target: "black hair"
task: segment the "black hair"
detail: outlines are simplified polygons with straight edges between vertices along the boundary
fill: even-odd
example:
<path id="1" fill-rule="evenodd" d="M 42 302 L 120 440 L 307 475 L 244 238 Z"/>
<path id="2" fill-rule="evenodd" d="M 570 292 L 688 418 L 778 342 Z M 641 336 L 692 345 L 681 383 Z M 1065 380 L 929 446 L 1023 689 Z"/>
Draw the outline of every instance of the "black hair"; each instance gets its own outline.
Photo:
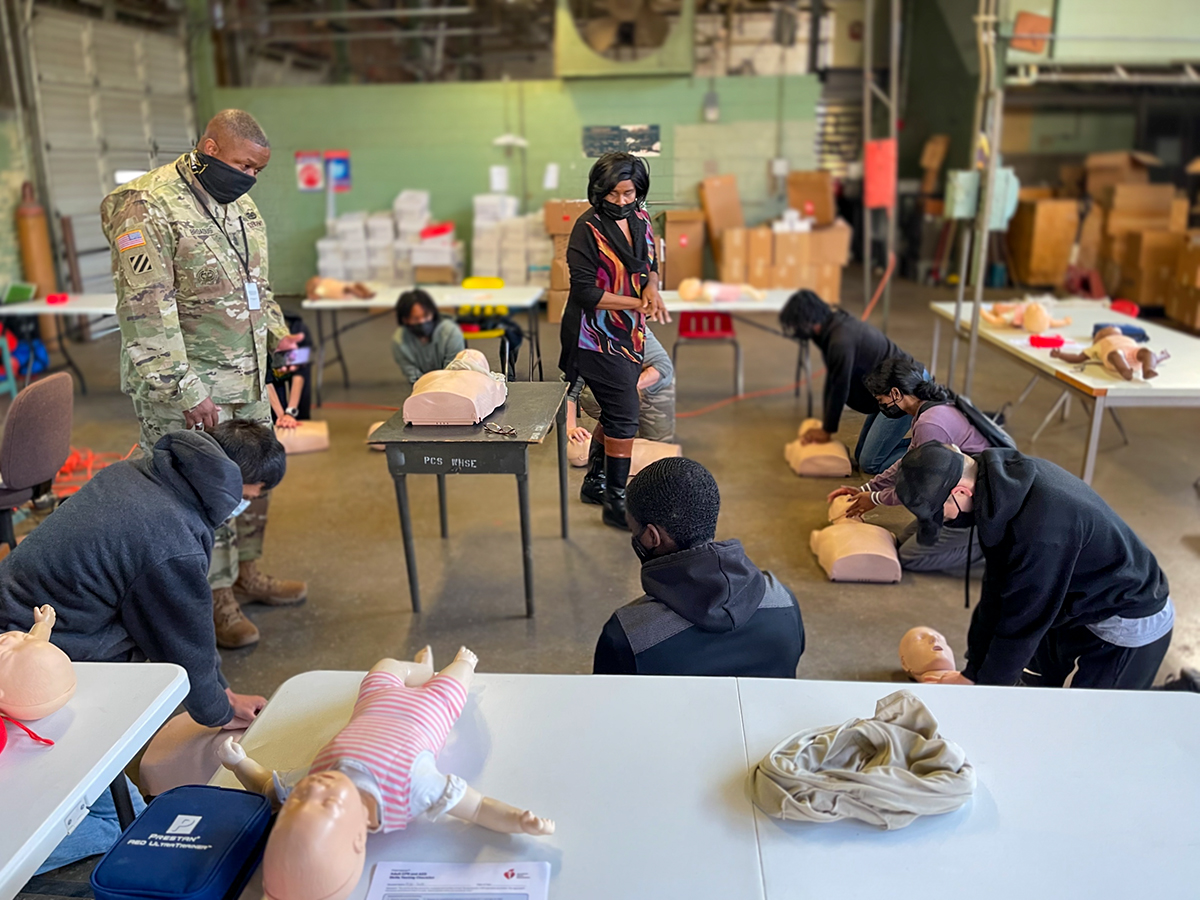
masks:
<path id="1" fill-rule="evenodd" d="M 250 113 L 239 109 L 225 109 L 215 114 L 209 122 L 201 139 L 208 137 L 213 138 L 222 132 L 265 148 L 270 149 L 270 143 L 262 128 Z"/>
<path id="2" fill-rule="evenodd" d="M 243 485 L 262 483 L 264 490 L 270 490 L 279 484 L 286 471 L 286 452 L 271 428 L 247 420 L 233 419 L 218 425 L 207 433 L 220 445 L 226 456 L 241 469 Z"/>
<path id="3" fill-rule="evenodd" d="M 892 388 L 898 388 L 903 395 L 914 396 L 923 401 L 947 401 L 953 399 L 953 394 L 948 388 L 926 377 L 925 370 L 921 364 L 905 357 L 891 357 L 883 361 L 871 372 L 863 377 L 863 386 L 873 395 L 878 396 L 889 395 Z"/>
<path id="4" fill-rule="evenodd" d="M 630 180 L 634 185 L 638 206 L 645 203 L 650 187 L 650 177 L 648 167 L 644 160 L 627 152 L 611 152 L 605 154 L 598 159 L 589 172 L 588 189 L 587 198 L 594 208 L 599 208 L 602 201 L 621 181 Z"/>
<path id="5" fill-rule="evenodd" d="M 429 312 L 436 323 L 440 318 L 440 313 L 436 304 L 431 296 L 425 291 L 421 289 L 414 289 L 401 293 L 395 308 L 398 324 L 403 326 L 415 306 L 421 306 Z"/>
<path id="6" fill-rule="evenodd" d="M 785 335 L 789 337 L 805 339 L 811 338 L 814 334 L 813 327 L 819 325 L 825 325 L 834 316 L 835 310 L 813 291 L 803 289 L 794 293 L 788 300 L 779 316 L 780 325 Z"/>
<path id="7" fill-rule="evenodd" d="M 700 462 L 680 457 L 668 457 L 654 462 L 639 472 L 629 483 L 627 490 L 627 509 L 635 521 L 642 526 L 653 524 L 670 536 L 681 551 L 714 540 L 720 505 L 719 487 L 712 475 Z"/>

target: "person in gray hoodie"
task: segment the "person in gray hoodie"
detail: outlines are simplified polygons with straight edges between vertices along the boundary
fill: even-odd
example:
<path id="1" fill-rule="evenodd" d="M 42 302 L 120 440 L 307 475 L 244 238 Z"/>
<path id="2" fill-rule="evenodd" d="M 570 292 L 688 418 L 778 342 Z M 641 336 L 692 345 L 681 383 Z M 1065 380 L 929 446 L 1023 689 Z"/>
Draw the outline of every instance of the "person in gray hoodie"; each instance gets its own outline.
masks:
<path id="1" fill-rule="evenodd" d="M 232 693 L 220 671 L 207 575 L 216 527 L 243 510 L 249 499 L 279 483 L 287 466 L 285 452 L 271 430 L 250 421 L 232 420 L 206 432 L 177 430 L 159 439 L 149 457 L 115 463 L 103 469 L 33 530 L 0 565 L 0 630 L 29 629 L 35 607 L 49 603 L 58 613 L 52 641 L 74 661 L 122 662 L 146 660 L 179 664 L 187 671 L 191 690 L 183 702 L 186 710 L 200 725 L 246 727 L 265 703 L 264 698 Z"/>
<path id="2" fill-rule="evenodd" d="M 794 595 L 771 574 L 755 567 L 738 540 L 714 541 L 721 498 L 715 480 L 704 466 L 693 460 L 675 457 L 658 460 L 639 472 L 628 485 L 626 511 L 634 552 L 642 560 L 641 577 L 644 596 L 617 610 L 605 624 L 594 653 L 594 674 L 696 675 L 793 678 L 806 643 L 800 607 Z"/>

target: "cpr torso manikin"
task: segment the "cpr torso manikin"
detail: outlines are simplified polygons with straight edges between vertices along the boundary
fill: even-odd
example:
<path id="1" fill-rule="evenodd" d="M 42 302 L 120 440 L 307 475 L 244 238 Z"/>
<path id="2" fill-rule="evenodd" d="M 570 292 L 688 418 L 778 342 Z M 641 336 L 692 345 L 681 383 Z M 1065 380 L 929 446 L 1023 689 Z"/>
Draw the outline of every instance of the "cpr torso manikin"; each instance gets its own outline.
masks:
<path id="1" fill-rule="evenodd" d="M 49 642 L 56 616 L 52 607 L 45 605 L 34 610 L 34 625 L 28 633 L 16 631 L 0 634 L 0 713 L 12 718 L 30 721 L 40 719 L 57 711 L 70 700 L 76 690 L 76 677 L 70 660 L 62 650 Z"/>
<path id="2" fill-rule="evenodd" d="M 505 402 L 507 397 L 507 384 L 502 374 L 490 372 L 486 358 L 480 351 L 469 349 L 460 352 L 446 369 L 426 373 L 414 383 L 412 395 L 404 402 L 403 416 L 405 423 L 417 425 L 467 425 L 479 423 Z"/>
<path id="3" fill-rule="evenodd" d="M 797 439 L 785 445 L 785 458 L 789 465 L 797 475 L 821 477 L 842 477 L 850 475 L 852 469 L 848 450 L 841 442 L 833 440 L 823 443 L 814 443 L 804 444 L 801 439 L 806 432 L 821 427 L 821 422 L 815 419 L 805 419 L 800 426 Z"/>
<path id="4" fill-rule="evenodd" d="M 831 526 L 811 532 L 810 545 L 820 564 L 832 581 L 885 583 L 898 582 L 902 576 L 893 536 L 882 527 L 865 523 L 859 518 L 846 517 L 846 511 L 853 500 L 847 496 L 834 498 L 829 510 Z"/>

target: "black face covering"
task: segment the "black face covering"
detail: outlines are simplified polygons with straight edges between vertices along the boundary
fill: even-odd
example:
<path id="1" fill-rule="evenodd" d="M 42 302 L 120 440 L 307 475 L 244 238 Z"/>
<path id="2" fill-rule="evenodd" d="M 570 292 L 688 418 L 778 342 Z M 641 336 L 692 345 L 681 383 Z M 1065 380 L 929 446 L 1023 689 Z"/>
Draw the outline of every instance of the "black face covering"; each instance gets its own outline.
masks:
<path id="1" fill-rule="evenodd" d="M 631 542 L 634 552 L 642 563 L 644 563 L 652 558 L 653 550 L 644 546 L 640 541 L 641 535 L 645 533 L 645 527 L 639 533 L 631 537 Z"/>
<path id="2" fill-rule="evenodd" d="M 879 403 L 879 409 L 882 415 L 890 419 L 898 419 L 908 415 L 897 403 L 893 402 L 888 404 Z"/>
<path id="3" fill-rule="evenodd" d="M 950 498 L 958 509 L 958 515 L 954 518 L 943 523 L 949 527 L 958 528 L 969 528 L 975 525 L 976 523 L 974 510 L 968 511 L 963 511 L 959 505 L 955 496 L 951 493 Z"/>
<path id="4" fill-rule="evenodd" d="M 600 206 L 600 212 L 609 219 L 616 220 L 627 219 L 635 215 L 638 206 L 637 202 L 624 205 L 620 205 L 612 203 L 606 200 L 602 200 Z"/>
<path id="5" fill-rule="evenodd" d="M 437 324 L 436 320 L 431 319 L 417 324 L 409 324 L 405 326 L 413 335 L 419 338 L 427 338 L 432 336 Z"/>
<path id="6" fill-rule="evenodd" d="M 256 178 L 241 171 L 214 157 L 196 151 L 194 155 L 201 167 L 199 171 L 193 169 L 196 179 L 215 201 L 223 205 L 233 202 L 249 191 L 256 183 Z"/>

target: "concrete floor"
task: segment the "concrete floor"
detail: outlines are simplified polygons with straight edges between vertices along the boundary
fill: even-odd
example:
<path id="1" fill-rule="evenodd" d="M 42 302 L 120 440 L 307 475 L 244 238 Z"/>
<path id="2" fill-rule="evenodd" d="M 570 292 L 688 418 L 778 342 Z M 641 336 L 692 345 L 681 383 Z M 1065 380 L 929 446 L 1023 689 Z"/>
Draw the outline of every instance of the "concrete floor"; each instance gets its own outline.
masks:
<path id="1" fill-rule="evenodd" d="M 425 612 L 410 613 L 395 497 L 383 456 L 365 447 L 366 427 L 400 405 L 406 393 L 387 347 L 394 321 L 387 315 L 346 335 L 344 345 L 351 363 L 352 387 L 344 390 L 333 368 L 320 417 L 330 422 L 332 450 L 289 459 L 289 474 L 274 496 L 263 568 L 309 582 L 309 601 L 296 609 L 249 608 L 264 637 L 257 647 L 224 653 L 225 672 L 236 690 L 268 695 L 291 675 L 316 668 L 363 669 L 384 655 L 406 657 L 428 642 L 445 662 L 462 643 L 479 653 L 481 671 L 589 673 L 595 639 L 610 612 L 640 593 L 637 564 L 627 534 L 601 526 L 599 511 L 576 500 L 582 470 L 572 470 L 571 541 L 559 539 L 554 442 L 530 451 L 537 617 L 524 619 L 516 488 L 509 476 L 463 476 L 449 479 L 450 539 L 439 539 L 434 478 L 409 479 Z M 678 437 L 686 453 L 712 469 L 723 498 L 718 538 L 740 538 L 754 562 L 773 571 L 800 598 L 809 642 L 798 672 L 801 678 L 899 680 L 896 646 L 905 629 L 922 622 L 944 631 L 961 658 L 969 619 L 960 579 L 909 574 L 892 586 L 830 584 L 808 548 L 809 533 L 824 524 L 826 494 L 837 482 L 796 478 L 783 461 L 782 446 L 794 437 L 805 407 L 789 391 L 743 400 L 703 414 L 687 415 L 729 396 L 732 380 L 730 349 L 689 346 L 680 352 Z M 1200 410 L 1127 411 L 1122 414 L 1132 442 L 1124 447 L 1110 423 L 1105 428 L 1094 487 L 1144 538 L 1170 577 L 1178 613 L 1174 641 L 1161 676 L 1184 665 L 1200 665 L 1200 501 L 1191 486 L 1200 473 Z M 116 385 L 117 338 L 112 336 L 76 351 L 91 391 L 76 401 L 74 443 L 98 451 L 128 451 L 138 432 L 130 405 Z M 1028 438 L 1058 395 L 1043 382 L 1009 423 L 1020 445 L 1077 473 L 1083 451 L 1085 418 L 1077 403 L 1068 423 L 1052 426 L 1032 449 Z M 764 331 L 740 325 L 747 393 L 789 385 L 796 365 L 794 345 Z M 927 302 L 951 297 L 951 292 L 898 282 L 894 290 L 890 334 L 916 357 L 928 360 L 932 328 Z M 985 410 L 1015 398 L 1028 379 L 1023 370 L 981 346 L 974 399 Z M 542 326 L 548 377 L 557 376 L 557 326 Z M 843 300 L 851 311 L 861 310 L 860 279 L 850 271 Z M 900 528 L 910 517 L 900 508 L 876 514 L 875 522 Z M 840 436 L 852 445 L 863 417 L 847 412 Z M 667 347 L 674 341 L 674 325 L 655 329 Z"/>

